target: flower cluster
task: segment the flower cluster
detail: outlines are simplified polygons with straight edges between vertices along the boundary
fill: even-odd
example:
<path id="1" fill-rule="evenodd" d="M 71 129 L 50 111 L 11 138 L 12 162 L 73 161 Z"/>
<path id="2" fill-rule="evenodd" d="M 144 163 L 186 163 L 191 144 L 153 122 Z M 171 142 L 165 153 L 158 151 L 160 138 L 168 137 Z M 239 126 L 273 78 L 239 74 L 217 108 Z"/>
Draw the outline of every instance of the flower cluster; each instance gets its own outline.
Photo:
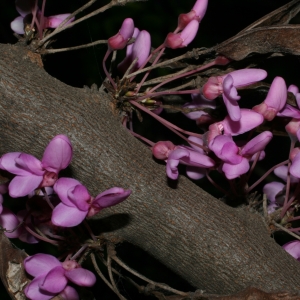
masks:
<path id="1" fill-rule="evenodd" d="M 59 177 L 59 172 L 68 167 L 72 159 L 73 153 L 72 144 L 67 136 L 61 134 L 54 137 L 47 146 L 41 160 L 29 154 L 18 152 L 5 153 L 0 159 L 0 169 L 15 175 L 9 183 L 0 186 L 0 224 L 4 229 L 5 235 L 10 238 L 17 238 L 28 243 L 37 243 L 40 239 L 56 244 L 58 239 L 63 239 L 56 233 L 81 224 L 86 217 L 92 217 L 103 209 L 117 204 L 129 197 L 131 191 L 118 187 L 114 187 L 101 193 L 94 198 L 89 193 L 86 187 L 73 178 Z M 58 294 L 65 299 L 80 299 L 74 287 L 68 285 L 68 281 L 81 286 L 92 286 L 96 280 L 95 275 L 89 271 L 81 268 L 75 260 L 66 259 L 62 264 L 55 257 L 45 254 L 37 254 L 25 259 L 24 264 L 26 271 L 35 278 L 25 289 L 25 293 L 28 298 L 35 300 L 50 299 Z M 8 193 L 11 198 L 29 197 L 26 203 L 28 209 L 20 211 L 16 215 L 7 208 L 3 207 L 3 194 Z M 43 237 L 37 233 L 42 231 Z"/>

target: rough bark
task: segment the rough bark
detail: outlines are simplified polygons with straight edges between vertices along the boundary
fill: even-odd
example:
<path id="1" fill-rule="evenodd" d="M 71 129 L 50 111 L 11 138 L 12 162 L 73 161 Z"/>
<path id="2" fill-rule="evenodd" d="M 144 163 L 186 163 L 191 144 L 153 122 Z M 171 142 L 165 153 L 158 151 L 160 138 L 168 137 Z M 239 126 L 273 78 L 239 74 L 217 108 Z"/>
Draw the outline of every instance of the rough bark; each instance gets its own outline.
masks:
<path id="1" fill-rule="evenodd" d="M 228 207 L 199 188 L 187 179 L 181 176 L 176 188 L 168 186 L 165 174 L 165 166 L 157 164 L 152 158 L 150 151 L 121 126 L 119 117 L 112 114 L 109 97 L 105 94 L 71 87 L 48 75 L 38 63 L 38 58 L 27 50 L 16 45 L 0 45 L 0 154 L 10 151 L 23 151 L 41 157 L 44 147 L 54 135 L 62 133 L 69 136 L 74 146 L 74 156 L 71 168 L 73 176 L 84 183 L 93 194 L 114 186 L 129 188 L 133 191 L 129 199 L 120 205 L 104 210 L 92 221 L 93 226 L 110 238 L 121 238 L 141 247 L 198 288 L 210 293 L 233 293 L 252 285 L 267 291 L 276 291 L 281 290 L 296 291 L 300 290 L 300 272 L 299 263 L 286 253 L 270 236 L 261 216 L 249 212 L 245 209 L 236 209 Z"/>

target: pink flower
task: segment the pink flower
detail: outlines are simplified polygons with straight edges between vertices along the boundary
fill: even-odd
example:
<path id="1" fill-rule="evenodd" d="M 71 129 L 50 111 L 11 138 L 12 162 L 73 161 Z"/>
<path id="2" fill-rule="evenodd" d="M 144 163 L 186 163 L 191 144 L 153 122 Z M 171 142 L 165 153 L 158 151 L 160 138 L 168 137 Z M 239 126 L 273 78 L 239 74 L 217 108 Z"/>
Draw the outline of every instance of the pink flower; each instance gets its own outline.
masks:
<path id="1" fill-rule="evenodd" d="M 221 159 L 223 163 L 222 170 L 225 174 L 226 178 L 233 179 L 238 177 L 243 174 L 247 173 L 250 167 L 249 162 L 253 156 L 263 150 L 272 138 L 272 132 L 266 131 L 255 137 L 242 147 L 238 147 L 233 140 L 231 136 L 227 135 L 219 135 L 214 138 L 209 144 L 209 148 L 214 152 L 217 157 Z"/>
<path id="2" fill-rule="evenodd" d="M 18 152 L 12 152 L 3 155 L 0 160 L 0 168 L 16 175 L 10 183 L 8 188 L 10 196 L 15 198 L 25 196 L 29 194 L 36 189 L 40 187 L 48 187 L 53 186 L 57 179 L 59 171 L 66 168 L 69 164 L 72 158 L 72 146 L 70 141 L 66 135 L 58 135 L 52 139 L 46 148 L 43 155 L 42 161 L 29 154 Z"/>
<path id="3" fill-rule="evenodd" d="M 239 121 L 234 121 L 228 116 L 222 121 L 214 123 L 209 126 L 209 131 L 203 135 L 203 139 L 207 146 L 215 137 L 219 135 L 224 134 L 235 136 L 247 132 L 260 125 L 264 121 L 263 116 L 249 109 L 240 109 L 241 117 Z"/>
<path id="4" fill-rule="evenodd" d="M 254 107 L 253 106 L 253 110 L 263 115 L 265 119 L 269 121 L 273 120 L 279 111 L 283 108 L 286 103 L 287 97 L 287 88 L 284 79 L 281 77 L 275 77 L 275 78 L 272 83 L 267 96 L 263 103 L 260 104 Z"/>
<path id="5" fill-rule="evenodd" d="M 51 220 L 54 225 L 65 227 L 71 227 L 76 226 L 82 222 L 87 216 L 92 216 L 96 214 L 104 208 L 113 206 L 123 201 L 131 194 L 131 190 L 124 190 L 123 188 L 115 187 L 107 190 L 101 193 L 94 198 L 89 193 L 86 187 L 76 180 L 71 178 L 59 178 L 53 188 L 62 202 L 55 207 L 53 211 Z"/>
<path id="6" fill-rule="evenodd" d="M 241 117 L 240 109 L 237 101 L 240 100 L 240 96 L 238 95 L 237 88 L 249 85 L 258 81 L 263 80 L 267 75 L 267 71 L 260 69 L 242 69 L 240 70 L 234 71 L 223 76 L 214 77 L 210 77 L 207 81 L 202 88 L 202 93 L 205 98 L 209 100 L 212 100 L 222 94 L 224 103 L 227 109 L 228 113 L 230 117 L 233 121 L 239 121 Z"/>
<path id="7" fill-rule="evenodd" d="M 185 28 L 192 20 L 195 20 L 199 22 L 202 20 L 206 12 L 208 3 L 208 0 L 197 0 L 195 4 L 190 12 L 186 14 L 180 14 L 178 20 L 178 30 L 181 30 Z"/>
<path id="8" fill-rule="evenodd" d="M 166 172 L 168 177 L 174 180 L 178 178 L 179 173 L 178 168 L 179 163 L 187 166 L 187 175 L 192 179 L 199 179 L 205 176 L 205 169 L 210 168 L 215 166 L 215 163 L 213 159 L 206 155 L 202 148 L 194 146 L 195 145 L 191 144 L 192 147 L 184 146 L 177 146 L 168 156 L 166 168 Z M 202 145 L 204 142 L 200 139 L 195 137 L 189 137 L 189 141 L 190 140 L 199 144 Z"/>
<path id="9" fill-rule="evenodd" d="M 127 43 L 132 36 L 134 32 L 134 23 L 132 19 L 130 18 L 126 18 L 123 22 L 121 27 L 118 33 L 108 39 L 108 48 L 111 50 L 119 50 L 125 48 L 125 47 L 127 44 Z"/>
<path id="10" fill-rule="evenodd" d="M 164 42 L 165 47 L 167 47 L 173 49 L 181 48 L 185 47 L 192 42 L 196 35 L 199 27 L 199 23 L 195 20 L 192 20 L 192 21 L 188 23 L 188 25 L 184 28 L 182 32 L 178 33 L 169 33 L 166 38 Z"/>
<path id="11" fill-rule="evenodd" d="M 26 286 L 24 291 L 27 297 L 32 300 L 47 300 L 52 298 L 61 292 L 65 297 L 65 299 L 73 300 L 74 299 L 80 299 L 75 289 L 67 285 L 69 281 L 80 286 L 90 287 L 94 285 L 96 281 L 95 275 L 90 271 L 83 268 L 75 261 L 69 260 L 62 263 L 55 257 L 47 254 L 37 254 L 27 257 L 24 261 L 24 266 L 27 273 L 28 273 L 35 278 Z"/>

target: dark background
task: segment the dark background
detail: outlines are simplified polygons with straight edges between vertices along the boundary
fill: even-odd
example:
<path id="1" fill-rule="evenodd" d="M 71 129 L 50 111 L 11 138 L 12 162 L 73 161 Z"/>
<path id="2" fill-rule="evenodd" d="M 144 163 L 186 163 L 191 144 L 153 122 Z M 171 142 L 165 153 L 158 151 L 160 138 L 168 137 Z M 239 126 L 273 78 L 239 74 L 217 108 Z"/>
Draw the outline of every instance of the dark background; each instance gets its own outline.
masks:
<path id="1" fill-rule="evenodd" d="M 148 30 L 151 35 L 153 48 L 159 46 L 164 40 L 167 34 L 176 28 L 178 14 L 189 12 L 194 4 L 195 0 L 176 1 L 172 0 L 150 0 L 146 2 L 138 2 L 113 8 L 79 24 L 57 36 L 57 41 L 52 44 L 52 48 L 59 48 L 79 45 L 92 42 L 101 39 L 106 39 L 117 33 L 124 18 L 129 17 L 134 19 L 136 28 Z M 280 0 L 243 0 L 210 0 L 206 15 L 202 21 L 197 36 L 188 49 L 195 47 L 209 47 L 219 43 L 229 38 L 259 18 L 290 1 Z M 81 88 L 85 85 L 89 86 L 95 82 L 99 86 L 105 77 L 102 68 L 102 59 L 107 49 L 106 45 L 99 45 L 94 47 L 65 53 L 48 55 L 44 57 L 44 65 L 47 72 L 62 81 L 72 86 Z M 123 260 L 128 261 L 129 265 L 151 279 L 168 284 L 175 288 L 186 291 L 194 289 L 173 274 L 159 263 L 139 249 L 131 245 L 125 243 L 117 247 L 118 254 Z M 299 67 L 299 60 L 296 56 L 287 58 L 275 58 L 261 63 L 260 67 L 268 70 L 268 77 L 266 81 L 271 82 L 276 75 L 284 77 L 288 85 L 293 83 L 300 86 Z M 9 25 L 12 20 L 18 16 L 13 0 L 0 0 L 0 43 L 16 43 L 17 39 L 13 35 Z M 46 16 L 71 12 L 83 5 L 87 1 L 79 0 L 47 0 L 45 14 Z M 278 138 L 269 145 L 272 150 L 270 154 L 271 159 L 269 165 L 282 160 L 280 155 L 287 155 L 289 144 L 287 138 Z M 149 136 L 154 140 L 162 139 L 164 134 L 166 139 L 171 139 L 172 135 L 168 132 L 161 129 L 158 124 L 152 125 L 146 116 L 142 125 L 138 125 L 137 131 L 142 133 L 149 132 L 149 127 L 154 128 L 154 134 Z M 117 299 L 100 279 L 93 291 L 97 299 Z M 121 279 L 118 283 L 120 290 L 127 299 L 144 299 L 138 293 L 124 282 Z M 109 1 L 97 1 L 86 13 L 105 5 Z M 182 114 L 173 114 L 170 118 L 173 122 L 183 122 Z M 184 119 L 193 130 L 197 130 L 193 122 Z M 30 246 L 27 250 L 28 254 L 34 254 L 35 248 Z M 124 56 L 124 51 L 118 54 L 118 60 L 122 60 Z M 0 296 L 2 300 L 11 299 L 4 294 Z M 186 51 L 181 49 L 173 52 L 180 54 Z M 166 56 L 171 52 L 167 49 Z M 201 182 L 204 186 L 208 184 Z"/>

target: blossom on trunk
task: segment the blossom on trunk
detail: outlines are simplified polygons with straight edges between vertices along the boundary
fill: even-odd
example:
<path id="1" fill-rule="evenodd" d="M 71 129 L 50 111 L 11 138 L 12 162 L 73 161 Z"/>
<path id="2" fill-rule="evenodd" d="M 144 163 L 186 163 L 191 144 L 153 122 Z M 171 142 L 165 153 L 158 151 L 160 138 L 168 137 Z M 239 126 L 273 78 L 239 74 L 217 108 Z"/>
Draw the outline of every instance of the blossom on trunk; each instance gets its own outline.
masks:
<path id="1" fill-rule="evenodd" d="M 265 119 L 269 121 L 273 120 L 279 111 L 283 108 L 286 103 L 287 97 L 287 88 L 284 79 L 281 77 L 275 77 L 272 83 L 266 98 L 262 103 L 253 107 L 253 110 L 263 115 Z"/>
<path id="2" fill-rule="evenodd" d="M 29 154 L 18 152 L 11 152 L 3 155 L 0 160 L 0 168 L 16 175 L 10 183 L 8 188 L 10 196 L 14 198 L 26 196 L 36 189 L 43 187 L 52 187 L 58 178 L 58 173 L 67 167 L 71 161 L 72 157 L 72 146 L 70 141 L 66 135 L 56 135 L 50 142 L 46 148 L 43 155 L 42 161 Z"/>
<path id="3" fill-rule="evenodd" d="M 52 255 L 38 253 L 32 256 L 27 257 L 24 261 L 24 266 L 27 273 L 28 273 L 35 278 L 28 284 L 24 290 L 26 297 L 32 300 L 48 300 L 61 293 L 65 298 L 71 300 L 80 299 L 75 289 L 67 285 L 69 281 L 80 286 L 90 287 L 94 285 L 96 281 L 96 277 L 92 272 L 81 267 L 76 261 L 68 260 L 62 263 Z"/>
<path id="4" fill-rule="evenodd" d="M 234 121 L 239 121 L 241 118 L 241 114 L 239 106 L 237 102 L 240 98 L 237 91 L 237 88 L 249 85 L 262 80 L 267 77 L 267 71 L 260 69 L 241 69 L 229 73 L 223 76 L 214 77 L 210 77 L 207 81 L 202 88 L 202 93 L 205 98 L 211 101 L 221 95 L 223 96 L 223 100 L 228 112 L 230 118 Z"/>
<path id="5" fill-rule="evenodd" d="M 104 208 L 113 206 L 127 199 L 131 193 L 131 190 L 125 190 L 122 188 L 114 187 L 103 192 L 96 196 L 95 198 L 90 195 L 86 187 L 76 180 L 71 178 L 59 178 L 54 186 L 54 190 L 62 202 L 55 207 L 53 211 L 51 220 L 54 225 L 65 227 L 71 227 L 76 226 L 82 222 L 87 216 L 89 217 L 94 215 Z"/>

